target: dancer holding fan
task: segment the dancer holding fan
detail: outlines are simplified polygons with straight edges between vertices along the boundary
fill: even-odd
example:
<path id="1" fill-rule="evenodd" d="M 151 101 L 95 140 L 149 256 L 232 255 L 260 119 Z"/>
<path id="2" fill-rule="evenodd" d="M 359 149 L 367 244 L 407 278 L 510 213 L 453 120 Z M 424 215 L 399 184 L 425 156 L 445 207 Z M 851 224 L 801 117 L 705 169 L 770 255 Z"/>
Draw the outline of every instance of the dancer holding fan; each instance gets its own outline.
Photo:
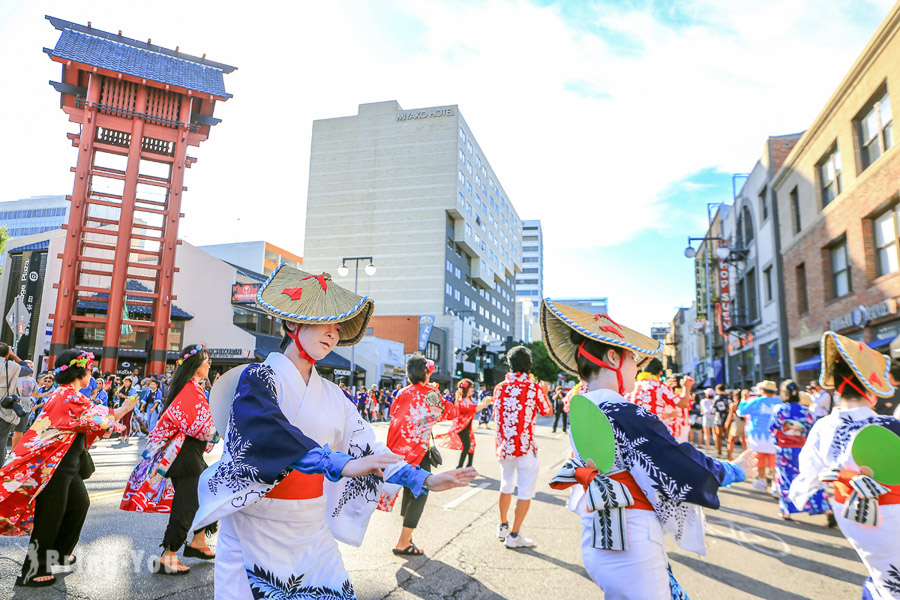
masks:
<path id="1" fill-rule="evenodd" d="M 733 464 L 709 458 L 686 443 L 679 444 L 662 422 L 646 410 L 624 399 L 633 388 L 639 365 L 661 353 L 663 344 L 618 324 L 605 314 L 595 315 L 545 299 L 541 311 L 541 328 L 550 356 L 563 370 L 582 379 L 581 394 L 573 398 L 570 414 L 575 457 L 566 463 L 550 484 L 555 489 L 573 488 L 567 505 L 582 518 L 582 552 L 585 568 L 608 600 L 642 599 L 657 600 L 687 597 L 670 571 L 663 538 L 669 533 L 682 549 L 705 555 L 703 507 L 719 508 L 718 487 L 742 481 L 753 465 L 753 453 L 744 453 Z"/>

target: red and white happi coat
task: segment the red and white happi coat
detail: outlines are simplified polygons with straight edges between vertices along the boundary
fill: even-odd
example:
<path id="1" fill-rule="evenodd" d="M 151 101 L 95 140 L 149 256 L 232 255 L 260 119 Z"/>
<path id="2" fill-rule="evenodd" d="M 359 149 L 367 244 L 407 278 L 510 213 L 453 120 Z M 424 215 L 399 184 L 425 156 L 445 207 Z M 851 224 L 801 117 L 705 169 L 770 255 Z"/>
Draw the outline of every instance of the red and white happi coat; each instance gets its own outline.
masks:
<path id="1" fill-rule="evenodd" d="M 451 402 L 441 397 L 431 386 L 424 384 L 412 384 L 402 389 L 391 406 L 391 419 L 386 442 L 387 447 L 411 465 L 419 465 L 431 445 L 432 429 L 435 423 L 455 418 L 458 413 L 456 406 Z M 425 396 L 430 393 L 434 400 L 433 404 L 427 401 Z"/>
<path id="2" fill-rule="evenodd" d="M 549 416 L 553 415 L 553 408 L 542 386 L 538 383 L 530 380 L 526 373 L 508 373 L 505 380 L 494 388 L 494 412 L 496 424 L 496 449 L 498 460 L 509 459 L 537 452 L 533 429 L 537 415 Z"/>
<path id="3" fill-rule="evenodd" d="M 49 398 L 39 416 L 10 453 L 7 463 L 0 472 L 0 535 L 15 536 L 30 535 L 34 517 L 34 503 L 37 496 L 48 483 L 79 433 L 85 433 L 85 450 L 99 437 L 105 437 L 115 430 L 115 420 L 107 407 L 95 404 L 73 387 L 66 385 L 58 388 Z"/>
<path id="4" fill-rule="evenodd" d="M 681 410 L 677 406 L 681 399 L 667 386 L 658 379 L 651 376 L 639 380 L 635 383 L 635 387 L 629 398 L 631 402 L 640 406 L 657 416 L 663 423 L 674 437 L 678 440 L 686 423 Z"/>
<path id="5" fill-rule="evenodd" d="M 171 480 L 165 474 L 180 451 L 187 436 L 207 441 L 207 452 L 211 449 L 217 435 L 204 389 L 196 380 L 191 380 L 178 394 L 160 418 L 156 426 L 149 434 L 147 444 L 142 454 L 143 459 L 134 469 L 127 484 L 120 506 L 122 510 L 141 512 L 170 513 L 174 494 L 174 488 Z"/>

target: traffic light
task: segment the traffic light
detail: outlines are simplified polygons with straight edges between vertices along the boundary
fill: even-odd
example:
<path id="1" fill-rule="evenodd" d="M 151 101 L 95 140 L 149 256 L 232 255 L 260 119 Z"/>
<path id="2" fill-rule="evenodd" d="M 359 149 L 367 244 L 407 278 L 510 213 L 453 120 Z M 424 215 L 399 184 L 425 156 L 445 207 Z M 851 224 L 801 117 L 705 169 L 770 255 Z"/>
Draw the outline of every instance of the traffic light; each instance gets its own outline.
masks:
<path id="1" fill-rule="evenodd" d="M 456 377 L 461 378 L 463 375 L 463 363 L 459 361 L 456 365 Z"/>

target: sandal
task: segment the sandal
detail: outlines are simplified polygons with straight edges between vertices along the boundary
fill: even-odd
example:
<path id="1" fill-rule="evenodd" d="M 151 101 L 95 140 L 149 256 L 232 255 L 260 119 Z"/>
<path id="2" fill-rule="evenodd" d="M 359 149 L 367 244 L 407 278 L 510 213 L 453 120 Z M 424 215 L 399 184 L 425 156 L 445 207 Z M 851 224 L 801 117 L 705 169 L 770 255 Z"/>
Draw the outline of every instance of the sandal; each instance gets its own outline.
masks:
<path id="1" fill-rule="evenodd" d="M 420 549 L 414 544 L 410 543 L 411 544 L 402 550 L 392 549 L 393 555 L 404 556 L 420 556 L 424 555 L 424 551 Z"/>
<path id="2" fill-rule="evenodd" d="M 829 528 L 833 528 L 837 527 L 837 522 L 834 513 L 830 512 L 826 513 L 827 525 Z"/>
<path id="3" fill-rule="evenodd" d="M 55 576 L 46 573 L 44 574 L 38 574 L 28 579 L 26 579 L 21 575 L 16 578 L 15 582 L 15 586 L 30 587 L 46 587 L 55 584 L 57 580 Z M 40 577 L 49 577 L 41 582 L 36 580 Z"/>
<path id="4" fill-rule="evenodd" d="M 216 556 L 207 545 L 201 548 L 197 548 L 186 544 L 183 551 L 183 556 L 186 558 L 197 558 L 205 560 L 214 560 Z"/>
<path id="5" fill-rule="evenodd" d="M 185 566 L 176 559 L 174 565 L 168 565 L 164 563 L 158 558 L 154 562 L 151 570 L 153 574 L 174 575 L 184 575 L 190 572 L 190 568 Z"/>
<path id="6" fill-rule="evenodd" d="M 62 566 L 67 567 L 69 567 L 73 565 L 77 562 L 77 556 L 73 554 L 66 557 L 63 561 Z"/>

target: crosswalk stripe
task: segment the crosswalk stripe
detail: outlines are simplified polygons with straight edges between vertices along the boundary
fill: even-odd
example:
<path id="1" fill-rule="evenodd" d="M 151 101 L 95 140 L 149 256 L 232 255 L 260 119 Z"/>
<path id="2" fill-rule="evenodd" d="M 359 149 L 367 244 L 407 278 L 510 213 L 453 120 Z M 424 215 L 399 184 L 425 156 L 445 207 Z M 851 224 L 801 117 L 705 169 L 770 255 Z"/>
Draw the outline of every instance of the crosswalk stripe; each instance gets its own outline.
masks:
<path id="1" fill-rule="evenodd" d="M 481 483 L 476 487 L 470 490 L 454 500 L 446 504 L 441 508 L 445 509 L 449 509 L 454 508 L 463 502 L 467 500 L 479 492 L 483 489 L 489 487 L 490 483 Z"/>

